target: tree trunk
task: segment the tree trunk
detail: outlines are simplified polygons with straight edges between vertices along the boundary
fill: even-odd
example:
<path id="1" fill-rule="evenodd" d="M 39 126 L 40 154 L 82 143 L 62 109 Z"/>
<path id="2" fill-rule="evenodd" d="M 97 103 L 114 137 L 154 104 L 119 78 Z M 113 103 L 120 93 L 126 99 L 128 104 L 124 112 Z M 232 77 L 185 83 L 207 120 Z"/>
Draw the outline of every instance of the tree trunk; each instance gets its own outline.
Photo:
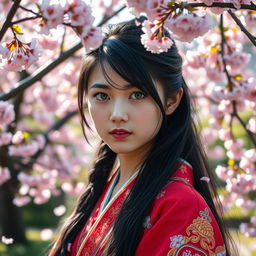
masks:
<path id="1" fill-rule="evenodd" d="M 27 241 L 25 233 L 25 227 L 22 216 L 22 209 L 14 205 L 12 201 L 13 201 L 14 196 L 15 192 L 17 189 L 18 185 L 18 181 L 12 178 L 12 179 L 8 181 L 1 186 L 0 187 L 0 237 L 3 236 L 14 239 L 14 243 L 26 243 Z"/>

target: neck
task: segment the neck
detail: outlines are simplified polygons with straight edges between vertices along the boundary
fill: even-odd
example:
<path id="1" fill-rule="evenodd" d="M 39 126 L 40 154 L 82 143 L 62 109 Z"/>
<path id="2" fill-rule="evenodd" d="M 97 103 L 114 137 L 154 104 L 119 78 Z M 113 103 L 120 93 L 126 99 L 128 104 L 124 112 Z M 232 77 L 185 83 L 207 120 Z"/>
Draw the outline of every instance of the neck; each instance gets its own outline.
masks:
<path id="1" fill-rule="evenodd" d="M 138 152 L 135 153 L 137 154 L 118 154 L 118 158 L 120 165 L 120 175 L 119 179 L 118 184 L 121 185 L 125 183 L 141 166 L 145 159 L 145 151 L 143 155 L 143 153 L 138 154 Z"/>

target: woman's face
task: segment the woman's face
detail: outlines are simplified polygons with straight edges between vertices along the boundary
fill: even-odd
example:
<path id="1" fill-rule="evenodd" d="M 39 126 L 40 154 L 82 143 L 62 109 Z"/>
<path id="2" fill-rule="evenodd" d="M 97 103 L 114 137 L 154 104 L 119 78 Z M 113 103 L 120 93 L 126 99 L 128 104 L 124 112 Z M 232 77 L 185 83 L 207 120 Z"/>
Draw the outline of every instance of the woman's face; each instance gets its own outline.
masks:
<path id="1" fill-rule="evenodd" d="M 116 73 L 108 66 L 106 67 L 106 71 L 111 80 L 116 84 L 114 89 L 106 80 L 98 65 L 90 73 L 88 84 L 88 91 L 87 100 L 89 112 L 96 129 L 96 130 L 101 138 L 112 150 L 118 154 L 140 154 L 149 150 L 152 145 L 154 137 L 155 137 L 161 127 L 162 117 L 159 107 L 151 97 L 130 84 Z M 156 85 L 160 97 L 163 102 L 163 94 L 161 86 Z"/>

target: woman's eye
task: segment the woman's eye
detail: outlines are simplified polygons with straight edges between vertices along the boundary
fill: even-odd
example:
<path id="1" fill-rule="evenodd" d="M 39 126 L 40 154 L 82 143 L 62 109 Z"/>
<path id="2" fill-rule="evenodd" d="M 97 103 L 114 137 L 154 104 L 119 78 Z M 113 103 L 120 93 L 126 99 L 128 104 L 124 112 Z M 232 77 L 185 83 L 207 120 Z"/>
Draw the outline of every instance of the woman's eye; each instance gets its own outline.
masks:
<path id="1" fill-rule="evenodd" d="M 144 93 L 140 91 L 135 91 L 137 92 L 133 92 L 131 95 L 131 98 L 137 100 L 142 99 L 146 97 L 145 93 Z"/>
<path id="2" fill-rule="evenodd" d="M 97 100 L 102 101 L 104 101 L 108 99 L 108 95 L 105 93 L 99 92 L 94 95 L 94 96 Z"/>

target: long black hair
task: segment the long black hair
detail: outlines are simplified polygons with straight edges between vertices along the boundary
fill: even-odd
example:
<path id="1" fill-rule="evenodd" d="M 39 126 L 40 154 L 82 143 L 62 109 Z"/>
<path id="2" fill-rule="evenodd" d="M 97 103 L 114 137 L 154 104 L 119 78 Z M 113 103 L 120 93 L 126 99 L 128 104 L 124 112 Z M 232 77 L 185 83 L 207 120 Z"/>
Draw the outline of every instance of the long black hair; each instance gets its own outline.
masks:
<path id="1" fill-rule="evenodd" d="M 177 168 L 178 158 L 186 159 L 193 167 L 194 181 L 194 187 L 204 198 L 216 218 L 222 233 L 228 255 L 230 255 L 229 242 L 230 237 L 219 214 L 220 206 L 214 202 L 213 197 L 217 198 L 216 185 L 214 178 L 208 166 L 205 153 L 192 117 L 193 112 L 189 90 L 182 76 L 182 60 L 174 43 L 168 51 L 158 54 L 153 54 L 145 49 L 140 40 L 142 32 L 141 27 L 136 25 L 134 20 L 108 26 L 102 46 L 86 55 L 80 76 L 78 90 L 78 104 L 83 132 L 86 139 L 86 126 L 90 128 L 85 117 L 86 98 L 90 73 L 95 66 L 99 65 L 107 81 L 114 85 L 106 71 L 107 64 L 118 74 L 128 82 L 151 96 L 159 107 L 161 111 L 163 119 L 160 129 L 154 140 L 154 145 L 148 153 L 139 176 L 126 199 L 114 226 L 111 240 L 108 250 L 108 255 L 125 256 L 133 256 L 140 240 L 142 232 L 142 223 L 154 199 Z M 67 255 L 68 245 L 73 242 L 78 233 L 89 217 L 105 187 L 116 160 L 117 156 L 104 141 L 101 141 L 89 177 L 89 182 L 86 190 L 81 196 L 74 211 L 62 229 L 55 250 L 55 255 Z M 165 105 L 168 99 L 174 96 L 183 87 L 183 95 L 179 105 L 171 115 L 165 115 Z M 158 94 L 155 85 L 156 80 L 160 82 L 164 90 L 165 99 L 163 104 Z M 204 176 L 208 176 L 212 181 L 208 184 L 199 180 Z"/>

